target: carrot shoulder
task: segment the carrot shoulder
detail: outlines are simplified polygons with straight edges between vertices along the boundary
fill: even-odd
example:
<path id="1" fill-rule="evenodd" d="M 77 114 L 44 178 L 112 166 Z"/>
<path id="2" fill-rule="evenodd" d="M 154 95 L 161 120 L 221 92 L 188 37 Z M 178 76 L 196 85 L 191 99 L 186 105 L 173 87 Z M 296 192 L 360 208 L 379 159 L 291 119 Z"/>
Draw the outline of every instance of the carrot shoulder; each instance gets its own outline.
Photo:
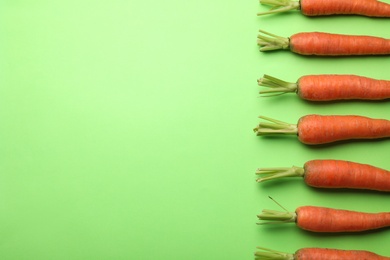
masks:
<path id="1" fill-rule="evenodd" d="M 295 223 L 301 229 L 313 232 L 335 233 L 340 232 L 360 232 L 388 227 L 390 227 L 390 212 L 371 213 L 322 207 L 310 206 L 303 206 L 297 208 L 295 212 L 284 212 L 272 210 L 264 210 L 257 216 L 261 220 L 267 220 L 276 223 Z"/>
<path id="2" fill-rule="evenodd" d="M 270 180 L 288 177 L 302 177 L 308 186 L 320 188 L 338 188 L 361 189 L 374 190 L 386 192 L 390 192 L 390 171 L 376 167 L 371 165 L 341 160 L 312 160 L 305 163 L 303 167 L 299 167 L 295 166 L 291 167 L 281 167 L 261 168 L 257 169 L 256 174 L 261 176 L 257 180 L 257 182 L 262 182 Z"/>
<path id="3" fill-rule="evenodd" d="M 351 35 L 335 34 L 319 32 L 304 32 L 295 34 L 288 38 L 283 37 L 259 30 L 260 34 L 259 33 L 257 43 L 260 47 L 260 51 L 266 51 L 282 49 L 288 49 L 295 53 L 303 55 L 337 56 L 366 55 L 390 55 L 390 39 L 372 36 L 358 35 Z"/>
<path id="4" fill-rule="evenodd" d="M 377 139 L 390 137 L 390 121 L 385 119 L 375 119 L 362 116 L 350 115 L 332 115 L 328 116 L 324 115 L 316 115 L 314 114 L 301 117 L 297 124 L 290 124 L 285 122 L 262 116 L 259 117 L 265 120 L 265 122 L 260 122 L 254 129 L 255 135 L 270 135 L 274 134 L 279 135 L 297 135 L 299 140 L 304 144 L 313 145 L 330 143 L 338 141 L 356 139 Z"/>
<path id="5" fill-rule="evenodd" d="M 266 74 L 262 78 L 258 79 L 258 85 L 266 88 L 260 91 L 260 94 L 269 96 L 290 93 L 295 93 L 302 99 L 312 101 L 325 101 L 346 100 L 350 100 L 354 99 L 359 100 L 382 100 L 390 98 L 390 80 L 381 80 L 362 76 L 354 75 L 323 74 L 321 75 L 306 75 L 301 77 L 295 82 L 287 82 Z"/>

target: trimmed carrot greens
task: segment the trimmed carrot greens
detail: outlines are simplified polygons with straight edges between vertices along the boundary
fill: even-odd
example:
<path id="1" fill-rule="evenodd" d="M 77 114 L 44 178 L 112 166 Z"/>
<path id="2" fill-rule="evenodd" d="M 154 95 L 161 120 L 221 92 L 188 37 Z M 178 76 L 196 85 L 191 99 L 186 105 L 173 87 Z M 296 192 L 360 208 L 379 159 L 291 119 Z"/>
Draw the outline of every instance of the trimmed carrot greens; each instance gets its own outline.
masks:
<path id="1" fill-rule="evenodd" d="M 256 216 L 261 220 L 269 220 L 268 222 L 264 222 L 258 223 L 256 224 L 262 225 L 260 224 L 280 223 L 289 223 L 296 222 L 297 214 L 294 212 L 288 212 L 273 210 L 264 209 L 261 213 Z"/>
<path id="2" fill-rule="evenodd" d="M 261 260 L 259 259 L 266 260 L 294 260 L 294 255 L 292 254 L 282 252 L 258 246 L 259 247 L 255 247 L 259 250 L 255 252 L 255 259 Z"/>
<path id="3" fill-rule="evenodd" d="M 255 181 L 259 182 L 263 182 L 269 180 L 286 177 L 303 177 L 304 175 L 304 168 L 300 167 L 292 166 L 294 167 L 285 167 L 265 168 L 260 168 L 256 170 L 256 174 L 258 175 L 262 175 L 263 176 L 259 178 Z"/>
<path id="4" fill-rule="evenodd" d="M 297 83 L 287 82 L 271 76 L 265 74 L 263 77 L 257 80 L 259 86 L 263 86 L 269 88 L 258 92 L 261 94 L 265 94 L 272 93 L 272 95 L 276 95 L 283 94 L 291 92 L 297 92 L 298 87 Z"/>
<path id="5" fill-rule="evenodd" d="M 275 200 L 271 197 L 269 196 L 270 199 L 283 209 L 283 211 L 270 210 L 266 209 L 262 210 L 262 213 L 256 216 L 261 220 L 271 220 L 267 222 L 256 223 L 260 225 L 264 224 L 279 223 L 287 223 L 296 222 L 297 216 L 298 215 L 294 212 L 290 212 Z"/>
<path id="6" fill-rule="evenodd" d="M 297 125 L 295 124 L 290 124 L 282 121 L 276 120 L 268 117 L 262 116 L 258 117 L 265 120 L 269 122 L 261 122 L 254 128 L 254 132 L 259 136 L 261 135 L 278 134 L 296 135 L 298 132 Z"/>
<path id="7" fill-rule="evenodd" d="M 289 38 L 287 38 L 272 34 L 268 32 L 261 30 L 259 30 L 260 33 L 257 38 L 257 43 L 260 47 L 260 51 L 266 51 L 282 49 L 289 49 L 289 42 L 290 42 Z"/>
<path id="8" fill-rule="evenodd" d="M 263 15 L 277 13 L 286 12 L 292 10 L 299 10 L 300 8 L 300 3 L 299 1 L 285 0 L 260 0 L 260 3 L 263 4 L 272 6 L 272 7 L 269 11 L 265 12 L 261 12 L 257 13 L 258 16 Z"/>

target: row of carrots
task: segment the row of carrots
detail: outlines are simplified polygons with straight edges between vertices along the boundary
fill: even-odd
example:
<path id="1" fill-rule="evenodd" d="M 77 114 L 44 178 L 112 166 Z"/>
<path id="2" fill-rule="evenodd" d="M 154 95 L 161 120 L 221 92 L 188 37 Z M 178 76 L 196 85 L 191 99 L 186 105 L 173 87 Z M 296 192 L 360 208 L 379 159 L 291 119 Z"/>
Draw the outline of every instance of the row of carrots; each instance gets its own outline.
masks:
<path id="1" fill-rule="evenodd" d="M 343 141 L 363 139 L 381 139 L 390 137 L 390 121 L 385 119 L 371 118 L 355 115 L 313 115 L 302 116 L 295 124 L 285 122 L 260 115 L 261 122 L 254 128 L 255 135 L 294 135 L 303 143 L 309 145 L 319 145 Z M 335 75 L 308 75 L 300 77 L 296 82 L 288 82 L 265 74 L 257 83 L 264 88 L 259 93 L 264 96 L 275 96 L 294 92 L 303 100 L 324 102 L 342 100 L 384 100 L 390 98 L 390 81 L 376 79 L 355 75 Z M 274 167 L 257 169 L 256 173 L 259 177 L 257 183 L 287 177 L 301 177 L 308 186 L 333 189 L 339 188 L 373 190 L 390 193 L 390 171 L 366 164 L 341 160 L 312 160 L 305 163 L 303 167 Z M 390 39 L 372 36 L 358 35 L 346 35 L 317 32 L 308 32 L 298 33 L 288 37 L 283 37 L 260 30 L 257 42 L 261 51 L 269 51 L 283 49 L 302 55 L 337 56 L 368 55 L 390 55 Z M 278 223 L 294 223 L 301 229 L 313 232 L 359 232 L 390 227 L 390 212 L 371 213 L 312 206 L 298 207 L 294 212 L 290 212 L 274 200 L 282 209 L 282 211 L 264 209 L 257 217 L 263 221 L 257 224 Z M 374 0 L 353 0 L 349 1 L 329 0 L 260 0 L 260 3 L 272 6 L 270 11 L 257 14 L 262 15 L 298 10 L 304 15 L 309 16 L 334 15 L 338 14 L 349 15 L 359 15 L 371 17 L 390 17 L 390 4 Z M 302 248 L 293 253 L 287 253 L 258 246 L 255 255 L 255 259 L 279 259 L 283 260 L 328 259 L 365 259 L 390 260 L 390 257 L 383 256 L 364 250 L 346 250 L 323 248 Z"/>

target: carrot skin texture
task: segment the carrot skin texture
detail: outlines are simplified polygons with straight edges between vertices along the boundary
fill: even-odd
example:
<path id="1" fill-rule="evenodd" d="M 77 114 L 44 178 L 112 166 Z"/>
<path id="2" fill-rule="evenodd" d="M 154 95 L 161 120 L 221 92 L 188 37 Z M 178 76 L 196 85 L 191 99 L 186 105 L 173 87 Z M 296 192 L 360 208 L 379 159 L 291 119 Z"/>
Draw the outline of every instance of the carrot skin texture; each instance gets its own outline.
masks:
<path id="1" fill-rule="evenodd" d="M 302 14 L 309 16 L 332 15 L 337 14 L 341 14 L 345 15 L 352 14 L 367 16 L 372 17 L 390 17 L 390 5 L 386 3 L 380 1 L 370 0 L 348 1 L 330 0 L 300 0 L 301 10 Z"/>
<path id="2" fill-rule="evenodd" d="M 355 75 L 333 75 L 330 74 L 326 75 L 309 75 L 300 77 L 297 84 L 298 86 L 297 93 L 300 98 L 311 101 L 321 101 L 344 100 L 354 99 L 367 100 L 381 100 L 390 98 L 390 80 L 381 80 Z"/>
<path id="3" fill-rule="evenodd" d="M 297 218 L 296 221 L 297 226 L 304 230 L 315 232 L 327 232 L 331 233 L 336 232 L 360 232 L 382 228 L 390 226 L 390 212 L 372 213 L 361 212 L 328 208 L 324 207 L 307 206 L 303 206 L 296 209 Z"/>
<path id="4" fill-rule="evenodd" d="M 304 168 L 304 180 L 307 185 L 320 188 L 342 188 L 363 189 L 390 192 L 390 171 L 366 164 L 362 164 L 354 162 L 339 160 L 312 160 L 305 163 Z"/>
<path id="5" fill-rule="evenodd" d="M 303 248 L 296 251 L 294 255 L 294 260 L 320 260 L 324 259 L 331 260 L 390 260 L 390 257 L 387 257 L 376 254 L 375 253 L 363 250 L 342 250 L 338 249 L 318 248 Z"/>
<path id="6" fill-rule="evenodd" d="M 381 37 L 358 35 L 347 35 L 318 32 L 303 32 L 292 35 L 290 39 L 289 47 L 292 52 L 304 55 L 336 56 L 366 55 L 390 55 L 390 39 L 381 38 Z"/>
<path id="7" fill-rule="evenodd" d="M 330 143 L 343 140 L 360 139 L 373 139 L 390 137 L 390 121 L 383 119 L 376 119 L 360 116 L 351 115 L 345 116 L 325 116 L 313 114 L 301 117 L 298 122 L 298 138 L 302 143 L 312 145 Z"/>

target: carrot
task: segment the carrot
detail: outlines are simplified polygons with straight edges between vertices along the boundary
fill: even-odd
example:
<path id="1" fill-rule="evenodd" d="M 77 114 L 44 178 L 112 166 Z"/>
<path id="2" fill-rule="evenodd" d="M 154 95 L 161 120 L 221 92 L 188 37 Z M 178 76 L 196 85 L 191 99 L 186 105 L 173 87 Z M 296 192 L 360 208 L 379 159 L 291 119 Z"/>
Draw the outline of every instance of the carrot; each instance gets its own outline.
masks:
<path id="1" fill-rule="evenodd" d="M 257 43 L 260 47 L 260 51 L 266 51 L 282 49 L 288 49 L 292 52 L 303 55 L 339 56 L 366 55 L 390 55 L 390 39 L 387 39 L 373 36 L 357 35 L 351 35 L 335 34 L 319 32 L 307 32 L 297 33 L 288 38 L 278 36 L 259 29 L 260 35 L 259 33 Z"/>
<path id="2" fill-rule="evenodd" d="M 308 186 L 320 188 L 339 188 L 362 189 L 390 192 L 390 171 L 366 164 L 340 160 L 312 160 L 305 163 L 303 167 L 298 167 L 294 166 L 289 168 L 288 167 L 270 168 L 261 168 L 257 169 L 256 174 L 263 176 L 259 178 L 258 177 L 257 182 L 261 182 L 286 177 L 303 177 L 304 181 Z"/>
<path id="3" fill-rule="evenodd" d="M 265 12 L 260 12 L 256 15 L 261 15 L 284 12 L 292 10 L 300 10 L 303 15 L 310 16 L 337 15 L 341 14 L 344 15 L 358 15 L 372 17 L 390 17 L 390 4 L 375 0 L 357 0 L 353 1 L 327 0 L 302 0 L 298 1 L 290 0 L 260 0 L 260 3 L 273 6 L 272 10 Z"/>
<path id="4" fill-rule="evenodd" d="M 264 74 L 263 78 L 258 79 L 258 85 L 269 88 L 261 91 L 260 94 L 268 94 L 275 95 L 289 93 L 295 93 L 302 99 L 312 101 L 323 101 L 346 100 L 354 99 L 367 100 L 382 100 L 390 98 L 390 80 L 381 80 L 355 75 L 343 75 L 327 74 L 323 75 L 308 75 L 300 77 L 296 83 L 288 82 Z"/>
<path id="5" fill-rule="evenodd" d="M 327 233 L 346 232 L 360 232 L 390 227 L 390 212 L 371 213 L 323 207 L 311 206 L 303 206 L 297 208 L 295 212 L 289 212 L 283 208 L 285 211 L 268 210 L 266 209 L 262 211 L 263 212 L 257 216 L 261 220 L 268 220 L 268 222 L 259 223 L 257 224 L 278 223 L 295 223 L 300 228 L 307 231 Z"/>
<path id="6" fill-rule="evenodd" d="M 324 144 L 338 141 L 356 139 L 373 139 L 386 138 L 390 137 L 390 121 L 385 119 L 375 119 L 367 117 L 354 115 L 328 115 L 330 116 L 313 114 L 301 117 L 297 124 L 290 124 L 285 122 L 262 116 L 258 117 L 270 122 L 260 122 L 254 129 L 255 135 L 268 135 L 272 134 L 281 135 L 297 135 L 300 142 L 310 145 Z"/>
<path id="7" fill-rule="evenodd" d="M 357 260 L 361 259 L 380 260 L 390 260 L 390 257 L 382 256 L 370 251 L 362 250 L 348 250 L 325 248 L 302 248 L 296 251 L 294 254 L 277 251 L 262 247 L 257 247 L 258 251 L 255 252 L 255 259 L 260 260 L 321 260 L 325 259 L 330 260 Z"/>

